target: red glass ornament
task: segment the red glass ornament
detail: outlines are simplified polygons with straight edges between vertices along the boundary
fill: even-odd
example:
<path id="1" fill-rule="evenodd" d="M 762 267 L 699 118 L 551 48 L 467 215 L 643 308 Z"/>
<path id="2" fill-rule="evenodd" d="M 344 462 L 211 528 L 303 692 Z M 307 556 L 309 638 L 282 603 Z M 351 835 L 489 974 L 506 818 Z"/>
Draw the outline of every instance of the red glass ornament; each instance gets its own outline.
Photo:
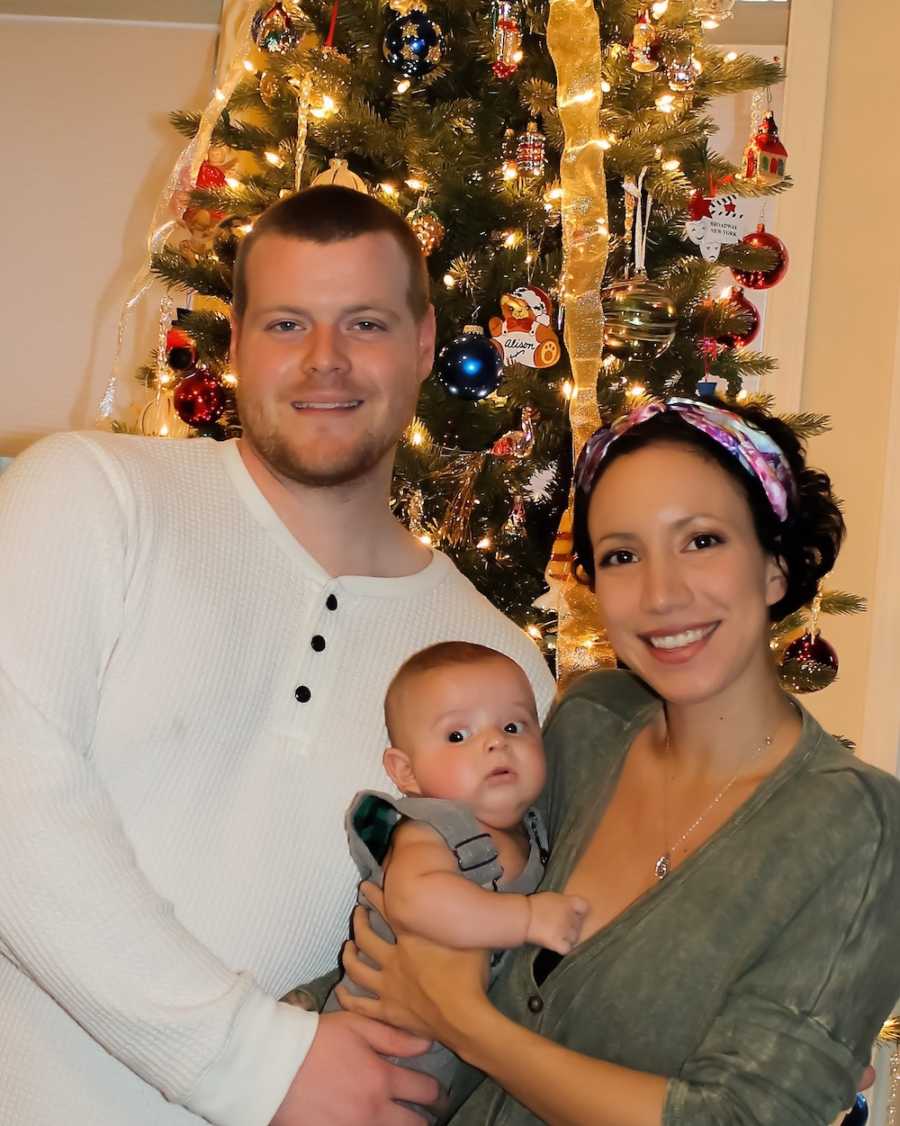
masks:
<path id="1" fill-rule="evenodd" d="M 225 398 L 223 388 L 216 378 L 207 370 L 200 368 L 180 381 L 175 388 L 173 398 L 175 409 L 182 421 L 193 427 L 214 423 L 222 414 L 225 404 Z"/>
<path id="2" fill-rule="evenodd" d="M 726 299 L 728 303 L 740 311 L 746 314 L 749 319 L 749 328 L 742 333 L 724 333 L 717 338 L 717 342 L 729 348 L 736 347 L 744 348 L 757 337 L 760 326 L 760 318 L 758 310 L 754 304 L 745 296 L 741 287 L 732 290 L 730 297 Z"/>
<path id="3" fill-rule="evenodd" d="M 744 237 L 742 243 L 755 248 L 773 250 L 778 257 L 775 267 L 767 271 L 761 270 L 743 271 L 733 268 L 731 272 L 740 285 L 757 290 L 765 290 L 777 284 L 785 275 L 790 260 L 785 244 L 778 238 L 766 230 L 764 224 L 760 223 L 756 231 Z"/>
<path id="4" fill-rule="evenodd" d="M 197 176 L 196 184 L 198 188 L 204 189 L 225 187 L 226 183 L 226 175 L 224 170 L 208 160 L 204 160 L 200 166 Z"/>
<path id="5" fill-rule="evenodd" d="M 839 664 L 837 653 L 831 645 L 817 633 L 805 633 L 785 648 L 781 664 L 781 682 L 791 691 L 802 693 L 816 691 L 828 686 L 837 676 Z"/>

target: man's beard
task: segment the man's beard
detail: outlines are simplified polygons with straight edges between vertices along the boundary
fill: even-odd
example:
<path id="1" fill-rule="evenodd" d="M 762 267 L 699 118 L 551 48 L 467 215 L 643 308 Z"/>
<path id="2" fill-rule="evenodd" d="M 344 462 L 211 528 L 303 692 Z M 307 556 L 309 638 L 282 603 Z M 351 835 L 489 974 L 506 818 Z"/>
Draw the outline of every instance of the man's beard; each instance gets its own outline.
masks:
<path id="1" fill-rule="evenodd" d="M 330 463 L 322 465 L 310 465 L 304 460 L 302 450 L 293 447 L 290 440 L 279 430 L 278 426 L 249 404 L 244 404 L 241 420 L 244 435 L 262 459 L 281 477 L 309 487 L 336 487 L 355 481 L 371 473 L 394 448 L 399 440 L 400 435 L 380 435 L 366 430 L 351 449 Z"/>

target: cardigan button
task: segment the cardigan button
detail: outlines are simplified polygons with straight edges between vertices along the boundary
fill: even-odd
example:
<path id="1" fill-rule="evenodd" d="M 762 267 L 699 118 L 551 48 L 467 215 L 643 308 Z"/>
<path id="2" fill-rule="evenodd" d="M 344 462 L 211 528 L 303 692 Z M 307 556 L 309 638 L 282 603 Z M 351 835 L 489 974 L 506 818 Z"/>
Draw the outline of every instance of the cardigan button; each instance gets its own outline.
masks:
<path id="1" fill-rule="evenodd" d="M 311 691 L 306 685 L 300 685 L 295 690 L 294 694 L 297 701 L 301 703 L 307 703 L 311 698 Z"/>
<path id="2" fill-rule="evenodd" d="M 324 637 L 320 635 L 314 635 L 311 640 L 311 647 L 315 652 L 320 653 L 326 649 L 326 642 Z"/>
<path id="3" fill-rule="evenodd" d="M 542 1012 L 544 1005 L 542 998 L 536 994 L 532 994 L 527 1001 L 527 1006 L 530 1012 L 536 1014 Z"/>
<path id="4" fill-rule="evenodd" d="M 335 595 L 332 592 L 327 598 L 325 603 L 326 607 L 329 611 L 333 611 L 337 610 L 338 606 L 338 601 Z"/>

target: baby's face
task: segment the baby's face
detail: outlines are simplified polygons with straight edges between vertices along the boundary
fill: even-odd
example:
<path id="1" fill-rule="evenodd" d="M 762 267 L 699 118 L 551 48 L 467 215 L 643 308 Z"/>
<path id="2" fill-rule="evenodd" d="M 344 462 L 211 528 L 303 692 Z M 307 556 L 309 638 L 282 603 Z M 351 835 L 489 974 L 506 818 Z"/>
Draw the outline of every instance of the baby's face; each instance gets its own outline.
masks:
<path id="1" fill-rule="evenodd" d="M 401 703 L 400 749 L 408 753 L 420 795 L 461 801 L 469 805 L 477 819 L 490 827 L 505 828 L 515 826 L 542 790 L 546 774 L 540 725 L 530 684 L 521 669 L 509 659 L 499 658 L 431 670 L 415 678 Z"/>

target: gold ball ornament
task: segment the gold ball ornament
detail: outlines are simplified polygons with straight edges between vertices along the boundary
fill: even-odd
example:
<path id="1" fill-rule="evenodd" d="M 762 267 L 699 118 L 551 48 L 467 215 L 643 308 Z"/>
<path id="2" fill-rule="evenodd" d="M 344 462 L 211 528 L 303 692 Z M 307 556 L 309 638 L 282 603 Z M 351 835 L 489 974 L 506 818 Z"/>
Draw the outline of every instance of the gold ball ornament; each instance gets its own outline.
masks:
<path id="1" fill-rule="evenodd" d="M 445 234 L 445 228 L 436 212 L 421 203 L 405 217 L 416 235 L 424 255 L 428 256 L 441 245 Z"/>
<path id="2" fill-rule="evenodd" d="M 331 158 L 327 169 L 314 178 L 311 186 L 337 185 L 355 190 L 368 195 L 368 188 L 364 180 L 359 176 L 351 171 L 346 160 L 341 158 Z"/>
<path id="3" fill-rule="evenodd" d="M 277 73 L 270 71 L 265 71 L 260 76 L 258 82 L 258 89 L 260 97 L 264 104 L 269 108 L 274 108 L 279 98 L 281 89 L 281 80 Z"/>
<path id="4" fill-rule="evenodd" d="M 692 8 L 693 15 L 701 20 L 702 26 L 707 29 L 713 29 L 732 16 L 736 0 L 694 0 Z"/>
<path id="5" fill-rule="evenodd" d="M 677 324 L 677 308 L 669 295 L 659 286 L 649 280 L 646 274 L 639 273 L 632 277 L 620 279 L 612 283 L 602 294 L 602 304 L 605 323 L 604 342 L 607 351 L 623 362 L 648 362 L 662 355 L 674 340 Z"/>

